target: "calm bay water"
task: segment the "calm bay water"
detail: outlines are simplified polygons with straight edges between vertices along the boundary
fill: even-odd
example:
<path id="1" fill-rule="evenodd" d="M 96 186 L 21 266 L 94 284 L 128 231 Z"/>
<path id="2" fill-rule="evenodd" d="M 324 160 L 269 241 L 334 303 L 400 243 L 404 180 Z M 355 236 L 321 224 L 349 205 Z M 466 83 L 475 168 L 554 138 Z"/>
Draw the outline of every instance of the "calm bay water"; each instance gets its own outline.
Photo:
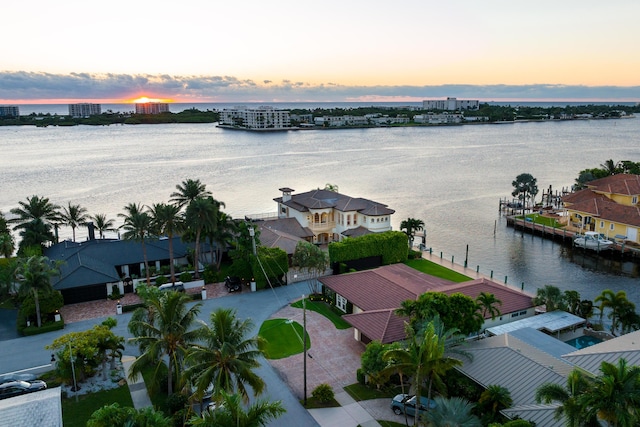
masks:
<path id="1" fill-rule="evenodd" d="M 59 205 L 80 203 L 92 213 L 104 213 L 115 219 L 129 201 L 147 204 L 167 201 L 176 184 L 188 178 L 199 178 L 233 217 L 275 211 L 279 188 L 288 186 L 300 193 L 329 183 L 338 185 L 341 193 L 383 202 L 396 210 L 392 224 L 395 230 L 406 217 L 421 218 L 427 225 L 427 246 L 462 265 L 469 244 L 468 265 L 488 275 L 493 269 L 495 279 L 520 286 L 531 292 L 546 284 L 579 291 L 583 297 L 593 298 L 604 289 L 623 290 L 640 308 L 640 283 L 638 266 L 630 262 L 622 264 L 585 255 L 554 242 L 514 232 L 498 213 L 498 198 L 510 196 L 515 176 L 526 171 L 536 177 L 541 191 L 552 184 L 555 191 L 571 185 L 581 169 L 597 167 L 607 159 L 640 161 L 640 119 L 475 125 L 448 127 L 394 128 L 269 133 L 251 133 L 218 129 L 212 124 L 149 125 L 94 127 L 0 127 L 1 177 L 0 210 L 5 213 L 27 197 L 35 194 L 46 196 Z M 61 238 L 70 237 L 72 231 L 62 229 Z M 79 240 L 86 236 L 84 230 L 77 232 Z"/>

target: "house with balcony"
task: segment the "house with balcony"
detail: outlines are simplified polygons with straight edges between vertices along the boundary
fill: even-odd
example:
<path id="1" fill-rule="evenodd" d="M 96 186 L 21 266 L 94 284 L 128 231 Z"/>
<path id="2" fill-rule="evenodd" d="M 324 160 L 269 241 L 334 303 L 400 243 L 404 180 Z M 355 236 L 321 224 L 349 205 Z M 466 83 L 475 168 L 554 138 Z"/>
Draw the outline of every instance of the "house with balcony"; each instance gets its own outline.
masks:
<path id="1" fill-rule="evenodd" d="M 278 219 L 295 218 L 303 229 L 309 229 L 314 235 L 308 240 L 318 244 L 325 244 L 335 241 L 340 241 L 346 237 L 356 237 L 372 233 L 391 231 L 391 215 L 396 212 L 384 204 L 366 199 L 352 197 L 327 189 L 319 189 L 297 194 L 293 194 L 295 190 L 286 187 L 278 189 L 282 192 L 282 196 L 274 199 L 278 206 Z"/>
<path id="2" fill-rule="evenodd" d="M 564 196 L 562 200 L 568 221 L 569 228 L 582 232 L 589 231 L 594 231 L 602 234 L 609 238 L 634 244 L 640 244 L 640 237 L 638 231 L 640 227 L 640 208 L 638 201 L 640 194 L 640 175 L 626 174 L 617 174 L 587 183 L 587 188 Z"/>

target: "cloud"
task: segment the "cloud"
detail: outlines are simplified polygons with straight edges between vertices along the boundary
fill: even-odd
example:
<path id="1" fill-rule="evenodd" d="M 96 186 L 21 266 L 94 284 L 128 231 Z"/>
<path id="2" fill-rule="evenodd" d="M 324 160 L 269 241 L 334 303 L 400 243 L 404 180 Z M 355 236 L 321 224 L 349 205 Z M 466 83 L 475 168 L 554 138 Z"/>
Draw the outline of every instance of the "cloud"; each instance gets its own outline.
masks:
<path id="1" fill-rule="evenodd" d="M 43 100 L 123 100 L 142 95 L 194 102 L 324 102 L 394 100 L 399 101 L 420 101 L 424 99 L 454 97 L 487 101 L 511 99 L 528 100 L 582 100 L 635 101 L 640 100 L 640 86 L 623 87 L 615 86 L 589 86 L 554 84 L 508 85 L 475 85 L 453 84 L 433 86 L 348 86 L 333 82 L 321 84 L 311 84 L 300 81 L 283 80 L 278 83 L 271 80 L 263 80 L 259 83 L 249 79 L 241 79 L 231 76 L 188 75 L 176 76 L 165 74 L 103 74 L 83 73 L 55 74 L 43 72 L 6 71 L 0 73 L 0 102 Z"/>

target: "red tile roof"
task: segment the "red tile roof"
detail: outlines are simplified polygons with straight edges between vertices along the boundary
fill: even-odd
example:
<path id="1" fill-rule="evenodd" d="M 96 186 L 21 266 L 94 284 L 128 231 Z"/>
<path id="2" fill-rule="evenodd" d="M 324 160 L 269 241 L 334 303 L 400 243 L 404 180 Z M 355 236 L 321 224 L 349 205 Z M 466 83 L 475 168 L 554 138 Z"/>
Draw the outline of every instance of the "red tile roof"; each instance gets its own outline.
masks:
<path id="1" fill-rule="evenodd" d="M 636 226 L 640 226 L 640 207 L 636 206 L 627 206 L 616 203 L 605 197 L 596 195 L 595 198 L 578 201 L 566 207 L 568 209 L 586 214 L 600 219 L 627 225 Z"/>
<path id="2" fill-rule="evenodd" d="M 344 319 L 368 337 L 385 342 L 393 342 L 404 338 L 404 322 L 408 319 L 399 317 L 394 313 L 404 300 L 415 300 L 423 293 L 431 291 L 443 292 L 448 295 L 458 292 L 475 299 L 482 292 L 491 293 L 503 303 L 498 307 L 503 314 L 525 310 L 532 307 L 532 295 L 484 278 L 458 283 L 425 274 L 406 265 L 400 263 L 381 267 L 371 270 L 318 278 L 320 282 L 345 298 L 355 306 L 359 307 L 363 312 L 344 316 Z"/>
<path id="3" fill-rule="evenodd" d="M 400 317 L 395 314 L 393 309 L 387 309 L 385 310 L 377 310 L 367 311 L 355 314 L 346 315 L 342 318 L 357 329 L 364 335 L 372 340 L 377 340 L 384 344 L 386 344 L 402 340 L 406 337 L 405 330 L 405 324 L 410 319 L 406 317 Z"/>
<path id="4" fill-rule="evenodd" d="M 598 192 L 614 194 L 629 195 L 640 195 L 640 175 L 628 174 L 617 174 L 589 182 L 586 184 L 588 188 Z"/>

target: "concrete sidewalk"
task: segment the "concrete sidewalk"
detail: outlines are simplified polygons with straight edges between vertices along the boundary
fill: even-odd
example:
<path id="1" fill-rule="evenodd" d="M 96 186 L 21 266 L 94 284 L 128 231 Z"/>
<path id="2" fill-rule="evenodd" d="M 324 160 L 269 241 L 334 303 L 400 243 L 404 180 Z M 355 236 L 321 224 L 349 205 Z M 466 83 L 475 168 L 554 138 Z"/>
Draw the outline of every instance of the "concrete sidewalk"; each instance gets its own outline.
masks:
<path id="1" fill-rule="evenodd" d="M 122 361 L 123 367 L 128 384 L 135 410 L 142 409 L 148 407 L 153 407 L 142 375 L 138 375 L 135 381 L 129 380 L 129 373 L 132 365 L 136 358 L 132 356 L 123 356 Z"/>
<path id="2" fill-rule="evenodd" d="M 359 426 L 366 427 L 380 427 L 380 424 L 357 402 L 344 390 L 335 394 L 335 398 L 341 406 L 332 408 L 309 409 L 309 412 L 319 425 L 323 427 L 355 427 Z"/>

